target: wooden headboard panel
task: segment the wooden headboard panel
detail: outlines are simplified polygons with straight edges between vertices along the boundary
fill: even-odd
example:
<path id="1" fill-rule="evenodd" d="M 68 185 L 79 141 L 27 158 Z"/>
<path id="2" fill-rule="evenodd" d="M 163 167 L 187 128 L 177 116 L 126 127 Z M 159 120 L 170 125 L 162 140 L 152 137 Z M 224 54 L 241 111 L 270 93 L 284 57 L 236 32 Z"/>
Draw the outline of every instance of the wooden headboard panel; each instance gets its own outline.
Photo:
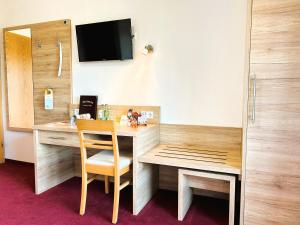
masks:
<path id="1" fill-rule="evenodd" d="M 127 115 L 128 110 L 131 109 L 138 112 L 143 111 L 153 111 L 153 119 L 149 120 L 148 119 L 148 123 L 157 124 L 155 123 L 160 123 L 160 106 L 142 106 L 124 105 L 108 105 L 108 108 L 110 112 L 110 115 L 114 120 L 119 121 L 122 115 Z M 71 117 L 74 113 L 74 109 L 79 109 L 79 104 L 71 104 L 70 107 L 70 115 Z M 104 108 L 104 106 L 102 105 L 98 105 L 97 110 L 100 110 Z"/>
<path id="2" fill-rule="evenodd" d="M 242 143 L 242 128 L 218 127 L 209 126 L 189 125 L 181 125 L 165 124 L 161 124 L 160 129 L 160 144 L 172 144 L 191 145 L 195 145 L 212 148 L 221 149 L 241 149 Z"/>

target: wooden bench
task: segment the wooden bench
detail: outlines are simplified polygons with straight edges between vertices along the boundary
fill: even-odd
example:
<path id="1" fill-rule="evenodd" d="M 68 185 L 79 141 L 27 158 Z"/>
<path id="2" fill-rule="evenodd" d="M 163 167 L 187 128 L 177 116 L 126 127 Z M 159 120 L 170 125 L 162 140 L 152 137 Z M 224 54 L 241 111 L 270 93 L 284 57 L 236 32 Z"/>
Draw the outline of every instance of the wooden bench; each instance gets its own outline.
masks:
<path id="1" fill-rule="evenodd" d="M 186 168 L 184 169 L 179 169 L 178 176 L 178 220 L 182 220 L 187 212 L 192 201 L 193 192 L 192 188 L 207 190 L 229 194 L 229 225 L 234 225 L 234 212 L 235 190 L 235 182 L 236 178 L 235 175 L 240 175 L 241 171 L 241 153 L 238 149 L 232 150 L 228 150 L 205 148 L 199 146 L 183 145 L 159 145 L 139 158 L 139 162 L 170 166 L 181 168 Z M 192 170 L 186 170 L 188 169 L 194 169 Z"/>
<path id="2" fill-rule="evenodd" d="M 159 165 L 159 186 L 167 186 L 164 184 L 168 183 L 168 187 L 176 185 L 178 189 L 178 219 L 182 221 L 192 201 L 192 194 L 197 193 L 197 189 L 208 190 L 218 193 L 229 193 L 230 208 L 229 224 L 234 224 L 234 213 L 235 189 L 236 177 L 241 175 L 241 139 L 242 133 L 240 128 L 234 128 L 212 127 L 184 125 L 161 125 L 160 138 L 160 145 L 142 155 L 137 159 L 141 163 L 147 163 Z M 173 179 L 175 177 L 171 174 L 176 174 L 178 181 Z M 161 172 L 162 168 L 165 171 Z"/>
<path id="3" fill-rule="evenodd" d="M 139 159 L 140 162 L 171 166 L 194 169 L 233 174 L 240 175 L 241 171 L 241 154 L 240 150 L 236 149 L 231 150 L 227 150 L 196 146 L 188 145 L 158 145 L 157 147 L 143 155 Z"/>

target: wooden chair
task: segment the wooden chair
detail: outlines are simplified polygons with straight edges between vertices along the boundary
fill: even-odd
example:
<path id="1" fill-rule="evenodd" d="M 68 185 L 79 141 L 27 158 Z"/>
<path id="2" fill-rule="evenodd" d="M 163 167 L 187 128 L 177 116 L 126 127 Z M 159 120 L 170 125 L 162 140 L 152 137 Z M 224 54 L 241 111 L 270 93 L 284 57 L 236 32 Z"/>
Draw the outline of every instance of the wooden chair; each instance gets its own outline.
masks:
<path id="1" fill-rule="evenodd" d="M 105 194 L 109 193 L 109 176 L 114 176 L 114 199 L 112 219 L 112 223 L 116 224 L 118 219 L 119 199 L 120 190 L 130 184 L 129 180 L 120 185 L 120 176 L 130 171 L 130 166 L 132 163 L 132 157 L 124 152 L 119 153 L 118 142 L 113 121 L 89 120 L 78 120 L 77 125 L 80 141 L 82 171 L 82 187 L 81 196 L 80 215 L 84 215 L 86 206 L 87 185 L 96 178 L 94 177 L 88 179 L 88 174 L 104 175 L 105 185 Z M 95 134 L 98 132 L 108 132 L 112 137 L 111 141 L 96 140 L 85 138 L 85 133 L 91 133 Z M 87 158 L 87 149 L 91 149 L 104 150 L 88 158 Z"/>

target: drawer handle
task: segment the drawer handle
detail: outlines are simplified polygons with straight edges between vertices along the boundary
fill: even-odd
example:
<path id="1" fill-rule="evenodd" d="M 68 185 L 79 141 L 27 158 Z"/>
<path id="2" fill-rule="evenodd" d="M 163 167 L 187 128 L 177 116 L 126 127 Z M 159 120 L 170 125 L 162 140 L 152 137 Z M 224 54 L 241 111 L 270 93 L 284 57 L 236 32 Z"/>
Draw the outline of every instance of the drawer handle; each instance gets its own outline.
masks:
<path id="1" fill-rule="evenodd" d="M 59 140 L 66 140 L 66 138 L 64 137 L 49 137 L 50 139 Z"/>

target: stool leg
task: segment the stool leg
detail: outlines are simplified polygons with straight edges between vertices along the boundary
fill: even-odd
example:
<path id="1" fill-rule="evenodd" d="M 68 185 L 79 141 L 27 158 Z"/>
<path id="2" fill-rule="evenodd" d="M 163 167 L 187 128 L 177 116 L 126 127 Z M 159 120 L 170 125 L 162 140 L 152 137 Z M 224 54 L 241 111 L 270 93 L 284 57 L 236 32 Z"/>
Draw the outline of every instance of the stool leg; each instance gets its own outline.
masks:
<path id="1" fill-rule="evenodd" d="M 229 225 L 234 225 L 234 219 L 235 203 L 235 178 L 234 178 L 230 180 L 230 188 L 229 205 Z"/>
<path id="2" fill-rule="evenodd" d="M 181 221 L 183 220 L 192 202 L 193 196 L 192 190 L 189 186 L 187 180 L 185 176 L 179 172 L 178 187 L 178 220 Z"/>

